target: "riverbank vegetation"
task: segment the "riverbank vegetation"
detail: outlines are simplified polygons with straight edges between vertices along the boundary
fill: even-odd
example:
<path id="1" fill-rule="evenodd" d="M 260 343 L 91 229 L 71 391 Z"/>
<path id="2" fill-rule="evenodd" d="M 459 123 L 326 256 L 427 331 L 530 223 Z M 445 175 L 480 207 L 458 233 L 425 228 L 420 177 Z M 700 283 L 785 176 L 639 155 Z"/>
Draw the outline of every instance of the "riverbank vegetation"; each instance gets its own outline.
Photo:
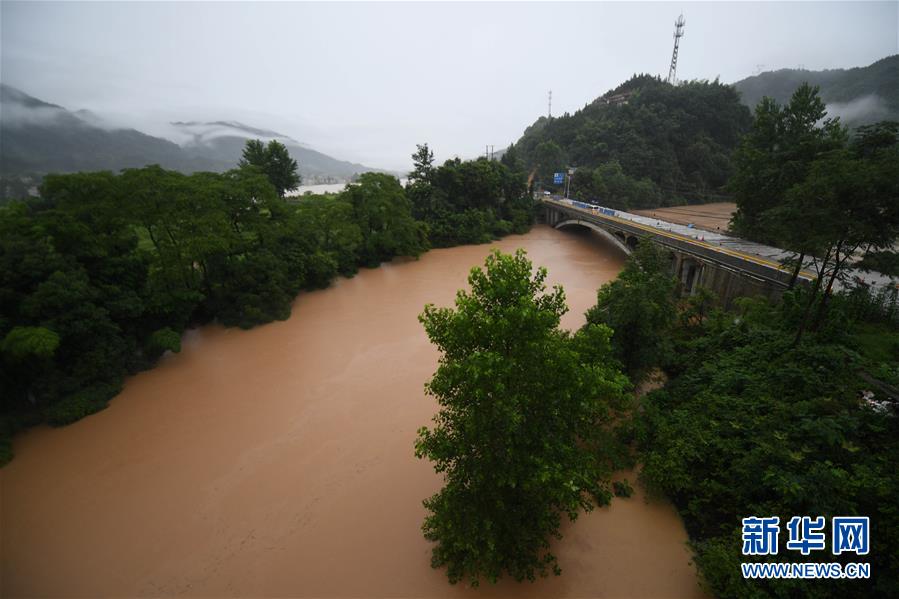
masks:
<path id="1" fill-rule="evenodd" d="M 427 224 L 429 240 L 434 247 L 447 247 L 461 244 L 482 243 L 510 233 L 523 233 L 529 230 L 534 218 L 534 203 L 528 191 L 525 176 L 519 164 L 481 159 L 472 161 L 448 160 L 441 166 L 433 165 L 433 154 L 426 144 L 418 146 L 418 151 L 413 155 L 414 169 L 409 175 L 408 196 L 413 205 L 413 213 L 416 218 Z"/>
<path id="2" fill-rule="evenodd" d="M 823 302 L 824 290 L 806 285 L 787 291 L 779 304 L 760 298 L 738 298 L 730 309 L 722 309 L 708 289 L 681 299 L 665 251 L 643 242 L 617 278 L 602 287 L 582 329 L 573 335 L 558 332 L 558 317 L 565 308 L 560 290 L 545 294 L 541 269 L 534 277 L 525 256 L 492 255 L 484 270 L 473 269 L 469 282 L 472 292 L 460 292 L 454 309 L 428 306 L 420 318 L 443 356 L 428 389 L 442 406 L 431 429 L 421 428 L 415 454 L 430 459 L 445 477 L 445 488 L 424 502 L 429 511 L 422 530 L 434 544 L 432 566 L 446 568 L 450 582 L 494 581 L 506 574 L 520 581 L 559 571 L 548 540 L 559 537 L 560 518 L 610 501 L 609 473 L 636 458 L 642 465 L 640 478 L 650 493 L 669 498 L 684 520 L 702 582 L 719 597 L 894 597 L 899 589 L 899 512 L 894 505 L 899 492 L 899 413 L 895 378 L 899 364 L 899 291 L 888 288 L 872 294 L 863 286 L 833 293 L 824 309 L 821 324 L 797 339 L 811 295 Z M 873 574 L 868 580 L 764 581 L 743 579 L 739 563 L 759 559 L 741 556 L 741 519 L 756 514 L 791 519 L 793 515 L 863 515 L 871 518 L 871 551 L 865 557 L 788 553 L 785 548 L 769 561 L 870 562 Z M 629 385 L 622 370 L 637 383 L 662 370 L 665 385 L 630 404 L 621 398 Z M 626 497 L 624 484 L 614 492 Z"/>
<path id="3" fill-rule="evenodd" d="M 661 363 L 669 379 L 665 387 L 646 396 L 634 421 L 643 469 L 640 476 L 649 489 L 670 499 L 683 517 L 701 575 L 711 591 L 719 597 L 893 597 L 899 590 L 899 512 L 896 507 L 899 485 L 895 464 L 899 461 L 899 421 L 894 397 L 877 384 L 876 366 L 895 368 L 899 360 L 896 321 L 870 312 L 870 305 L 846 294 L 835 294 L 824 326 L 794 343 L 809 289 L 790 291 L 779 306 L 752 297 L 738 300 L 732 312 L 715 309 L 703 318 L 680 319 L 668 333 L 672 349 Z M 807 557 L 784 549 L 770 561 L 863 561 L 873 564 L 870 580 L 780 581 L 745 580 L 739 562 L 757 559 L 741 556 L 741 518 L 752 516 L 779 516 L 784 523 L 795 515 L 826 516 L 859 515 L 871 518 L 871 551 L 866 557 L 813 553 Z M 877 345 L 882 353 L 872 356 L 866 345 Z"/>
<path id="4" fill-rule="evenodd" d="M 298 183 L 295 162 L 276 145 L 250 141 L 240 167 L 224 173 L 183 174 L 154 166 L 115 173 L 104 172 L 46 176 L 38 197 L 0 207 L 0 449 L 0 464 L 11 459 L 10 435 L 35 423 L 66 424 L 101 409 L 120 391 L 125 376 L 152 366 L 165 351 L 178 351 L 183 330 L 210 321 L 245 328 L 288 317 L 297 292 L 326 287 L 336 275 L 351 276 L 360 267 L 373 267 L 396 256 L 417 256 L 433 245 L 489 241 L 503 233 L 528 231 L 534 210 L 525 195 L 524 173 L 514 173 L 499 163 L 453 161 L 434 169 L 437 181 L 426 191 L 404 189 L 394 176 L 367 172 L 340 194 L 287 203 L 279 196 Z M 431 200 L 440 210 L 429 212 L 420 204 Z"/>
<path id="5" fill-rule="evenodd" d="M 563 515 L 574 521 L 581 511 L 609 503 L 612 495 L 609 477 L 621 454 L 609 423 L 628 405 L 625 392 L 630 384 L 611 356 L 610 329 L 603 324 L 589 324 L 574 336 L 559 328 L 560 317 L 567 311 L 563 289 L 545 290 L 546 269 L 534 269 L 521 249 L 513 256 L 495 252 L 487 258 L 484 269 L 474 267 L 469 276 L 470 291 L 459 291 L 454 309 L 427 305 L 420 318 L 431 341 L 441 350 L 440 365 L 426 389 L 441 405 L 432 428 L 420 428 L 415 455 L 431 460 L 446 482 L 442 490 L 424 502 L 429 513 L 422 528 L 427 539 L 435 542 L 431 565 L 446 568 L 450 583 L 464 581 L 476 587 L 482 578 L 495 583 L 504 573 L 519 581 L 562 572 L 550 548 L 550 538 L 562 538 L 559 530 Z"/>
<path id="6" fill-rule="evenodd" d="M 813 283 L 794 286 L 776 305 L 757 298 L 737 298 L 731 311 L 715 308 L 710 292 L 701 289 L 686 300 L 676 300 L 676 285 L 657 249 L 642 246 L 630 259 L 619 279 L 602 288 L 588 320 L 613 326 L 612 351 L 635 379 L 655 367 L 664 370 L 668 384 L 644 398 L 633 420 L 644 484 L 672 501 L 684 519 L 699 569 L 711 592 L 720 597 L 892 597 L 899 594 L 899 475 L 899 411 L 896 406 L 899 365 L 897 288 L 884 285 L 873 288 L 849 276 L 849 266 L 876 258 L 880 264 L 893 264 L 897 236 L 899 144 L 896 124 L 883 123 L 859 130 L 851 142 L 836 122 L 819 124 L 824 110 L 813 88 L 802 87 L 785 109 L 765 99 L 758 108 L 754 128 L 739 151 L 734 186 L 743 197 L 737 225 L 750 232 L 765 230 L 810 261 L 817 276 Z M 866 580 L 744 580 L 739 562 L 757 559 L 741 556 L 741 519 L 750 516 L 779 516 L 784 523 L 794 515 L 871 517 L 871 551 L 865 557 L 780 552 L 769 561 L 863 561 L 871 564 L 872 576 Z"/>
<path id="7" fill-rule="evenodd" d="M 899 229 L 899 127 L 894 123 L 880 123 L 859 129 L 851 139 L 837 121 L 829 120 L 815 88 L 802 85 L 785 108 L 767 99 L 760 102 L 752 129 L 737 153 L 731 185 L 740 198 L 736 226 L 747 235 L 774 241 L 799 254 L 793 269 L 814 268 L 815 281 L 793 286 L 777 304 L 758 298 L 737 298 L 729 311 L 721 308 L 710 291 L 703 289 L 681 299 L 665 252 L 650 243 L 641 243 L 617 279 L 599 289 L 596 305 L 587 312 L 588 325 L 609 327 L 612 355 L 636 382 L 661 368 L 666 385 L 642 398 L 631 422 L 643 482 L 651 492 L 670 499 L 683 517 L 702 579 L 714 596 L 724 597 L 893 597 L 899 594 L 899 478 L 895 465 L 899 462 L 899 343 L 899 292 L 894 285 L 867 286 L 850 268 L 874 265 L 891 275 Z M 869 516 L 871 548 L 866 556 L 782 552 L 764 559 L 742 556 L 741 519 L 751 516 L 777 516 L 785 523 L 795 516 Z M 771 561 L 870 562 L 872 577 L 864 580 L 746 580 L 739 563 L 761 559 Z"/>

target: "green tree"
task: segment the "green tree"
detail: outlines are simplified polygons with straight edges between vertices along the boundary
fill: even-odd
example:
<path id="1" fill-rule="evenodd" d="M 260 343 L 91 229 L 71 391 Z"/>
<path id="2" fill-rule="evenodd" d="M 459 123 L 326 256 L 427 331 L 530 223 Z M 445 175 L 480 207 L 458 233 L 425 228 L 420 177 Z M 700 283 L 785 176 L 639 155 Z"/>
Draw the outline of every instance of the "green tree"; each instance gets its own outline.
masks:
<path id="1" fill-rule="evenodd" d="M 734 230 L 749 238 L 775 243 L 800 254 L 795 267 L 797 275 L 809 247 L 805 247 L 801 229 L 795 226 L 802 217 L 801 210 L 787 202 L 787 190 L 804 181 L 813 162 L 827 153 L 844 146 L 847 134 L 837 119 L 827 119 L 825 105 L 818 95 L 818 88 L 803 84 L 794 93 L 789 104 L 782 107 L 770 98 L 764 98 L 757 107 L 752 129 L 745 137 L 734 157 L 736 169 L 728 187 L 735 193 L 737 208 L 733 221 Z"/>
<path id="2" fill-rule="evenodd" d="M 352 205 L 340 196 L 319 196 L 305 199 L 297 206 L 296 235 L 303 237 L 310 237 L 315 240 L 306 251 L 313 252 L 318 248 L 330 256 L 336 264 L 339 273 L 346 276 L 355 274 L 359 262 L 358 251 L 363 238 L 359 226 L 354 222 Z M 331 279 L 330 275 L 320 282 L 325 283 Z"/>
<path id="3" fill-rule="evenodd" d="M 822 324 L 837 281 L 844 280 L 848 269 L 857 261 L 858 256 L 891 251 L 899 236 L 899 185 L 895 176 L 899 165 L 899 143 L 874 157 L 857 157 L 847 150 L 834 151 L 814 162 L 805 181 L 791 188 L 787 195 L 789 205 L 802 215 L 801 237 L 804 247 L 811 248 L 817 276 L 797 332 L 796 343 L 800 340 L 813 304 L 817 302 L 818 307 L 812 324 L 815 329 Z M 818 291 L 823 292 L 819 300 Z"/>
<path id="4" fill-rule="evenodd" d="M 417 151 L 412 155 L 414 168 L 412 172 L 409 173 L 408 177 L 411 182 L 416 182 L 429 183 L 433 170 L 434 155 L 426 143 L 417 145 Z"/>
<path id="5" fill-rule="evenodd" d="M 502 155 L 500 162 L 512 172 L 517 173 L 525 170 L 524 168 L 524 164 L 514 143 L 511 143 Z"/>
<path id="6" fill-rule="evenodd" d="M 628 201 L 634 207 L 649 207 L 706 201 L 720 201 L 724 185 L 733 170 L 731 158 L 741 136 L 751 124 L 751 115 L 732 86 L 716 81 L 694 81 L 675 86 L 667 85 L 656 77 L 640 74 L 574 113 L 551 118 L 540 117 L 514 145 L 529 172 L 537 169 L 538 180 L 548 185 L 553 169 L 545 168 L 545 144 L 552 143 L 560 148 L 565 159 L 556 168 L 569 164 L 592 170 L 604 164 L 617 161 L 628 178 L 636 182 L 647 180 L 657 192 L 644 194 L 645 204 Z M 625 93 L 627 103 L 609 102 L 609 97 Z M 594 199 L 605 201 L 598 193 Z"/>
<path id="7" fill-rule="evenodd" d="M 434 542 L 432 566 L 445 567 L 451 584 L 463 579 L 476 586 L 482 577 L 495 582 L 504 572 L 519 580 L 561 571 L 549 549 L 550 538 L 558 536 L 562 515 L 575 519 L 580 511 L 610 501 L 607 464 L 600 450 L 611 405 L 620 403 L 627 380 L 610 365 L 607 327 L 591 326 L 575 342 L 558 324 L 566 309 L 561 287 L 545 293 L 545 268 L 534 272 L 522 249 L 513 256 L 494 252 L 486 260 L 485 269 L 473 268 L 469 276 L 470 292 L 459 291 L 455 309 L 427 306 L 419 319 L 442 355 L 438 369 L 425 388 L 441 404 L 432 429 L 421 428 L 416 445 L 416 456 L 430 459 L 447 483 L 442 490 L 424 502 L 429 512 L 423 526 L 425 537 Z M 590 348 L 590 356 L 578 352 L 578 347 Z"/>
<path id="8" fill-rule="evenodd" d="M 359 247 L 359 259 L 362 264 L 368 266 L 375 266 L 396 256 L 419 256 L 427 247 L 425 229 L 412 217 L 411 206 L 401 185 L 395 177 L 382 173 L 364 173 L 359 178 L 358 182 L 347 186 L 341 197 L 353 207 L 353 217 L 362 235 L 362 241 Z"/>
<path id="9" fill-rule="evenodd" d="M 416 152 L 412 156 L 414 168 L 408 175 L 408 182 L 406 188 L 406 195 L 412 205 L 412 213 L 415 218 L 421 220 L 433 219 L 436 215 L 436 209 L 434 189 L 432 183 L 434 171 L 433 162 L 435 157 L 427 144 L 418 144 Z"/>
<path id="10" fill-rule="evenodd" d="M 676 280 L 670 273 L 669 259 L 662 249 L 644 239 L 629 258 L 624 268 L 616 279 L 602 286 L 598 292 L 597 304 L 587 311 L 587 323 L 608 325 L 614 332 L 611 340 L 614 353 L 631 376 L 639 376 L 648 369 L 663 365 L 670 354 L 669 333 L 676 322 L 675 297 Z"/>
<path id="11" fill-rule="evenodd" d="M 643 481 L 651 491 L 663 493 L 677 508 L 686 526 L 697 565 L 715 597 L 794 597 L 798 598 L 895 597 L 899 591 L 899 514 L 895 507 L 899 484 L 895 466 L 899 455 L 899 424 L 894 408 L 874 409 L 859 398 L 859 389 L 873 388 L 858 378 L 858 349 L 816 337 L 797 347 L 792 347 L 790 296 L 799 293 L 794 289 L 777 307 L 759 299 L 739 298 L 733 312 L 714 311 L 700 328 L 676 332 L 676 363 L 668 371 L 668 384 L 643 398 L 636 425 Z M 779 515 L 782 523 L 797 514 L 810 513 L 827 517 L 848 514 L 870 515 L 871 523 L 870 580 L 746 580 L 740 572 L 740 519 L 749 514 Z M 885 341 L 897 334 L 881 322 L 875 328 Z M 789 561 L 818 561 L 816 554 L 804 558 L 796 552 Z M 844 564 L 858 558 L 845 555 L 831 558 Z M 783 561 L 782 553 L 762 561 Z"/>
<path id="12" fill-rule="evenodd" d="M 511 169 L 502 161 L 491 161 L 484 158 L 468 161 L 457 159 L 448 160 L 437 168 L 432 165 L 433 154 L 425 143 L 419 146 L 413 157 L 415 168 L 409 175 L 410 181 L 405 188 L 406 196 L 411 203 L 413 217 L 427 224 L 427 235 L 432 246 L 445 247 L 463 243 L 485 243 L 509 233 L 523 233 L 529 230 L 534 220 L 534 202 L 528 193 L 525 172 Z"/>
<path id="13" fill-rule="evenodd" d="M 266 146 L 259 140 L 247 140 L 239 165 L 241 168 L 252 167 L 258 168 L 261 172 L 265 174 L 277 191 L 279 197 L 283 198 L 286 192 L 297 188 L 301 183 L 301 178 L 298 172 L 298 166 L 296 160 L 292 159 L 286 146 L 276 140 L 271 140 Z"/>
<path id="14" fill-rule="evenodd" d="M 544 141 L 537 146 L 534 151 L 534 162 L 538 179 L 546 186 L 552 185 L 554 173 L 564 171 L 566 167 L 567 159 L 564 152 L 560 146 L 553 141 Z"/>

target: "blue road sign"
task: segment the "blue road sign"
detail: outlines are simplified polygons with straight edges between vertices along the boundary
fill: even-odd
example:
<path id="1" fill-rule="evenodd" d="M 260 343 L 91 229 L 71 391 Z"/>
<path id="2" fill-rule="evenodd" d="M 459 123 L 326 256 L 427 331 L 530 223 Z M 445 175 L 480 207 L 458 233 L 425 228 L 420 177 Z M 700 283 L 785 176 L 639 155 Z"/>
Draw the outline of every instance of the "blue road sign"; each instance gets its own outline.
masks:
<path id="1" fill-rule="evenodd" d="M 554 173 L 554 177 L 553 182 L 554 184 L 559 185 L 563 183 L 564 181 L 564 173 Z"/>

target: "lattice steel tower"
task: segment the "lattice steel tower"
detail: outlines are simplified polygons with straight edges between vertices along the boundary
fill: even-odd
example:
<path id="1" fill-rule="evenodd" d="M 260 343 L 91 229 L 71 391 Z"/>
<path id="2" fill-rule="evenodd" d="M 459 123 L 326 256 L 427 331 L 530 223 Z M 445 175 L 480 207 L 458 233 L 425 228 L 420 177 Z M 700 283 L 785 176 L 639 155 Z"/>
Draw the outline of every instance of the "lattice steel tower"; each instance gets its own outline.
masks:
<path id="1" fill-rule="evenodd" d="M 685 34 L 683 33 L 685 22 L 683 15 L 681 14 L 675 22 L 674 45 L 672 57 L 667 82 L 674 85 L 676 82 L 676 70 L 680 38 Z"/>

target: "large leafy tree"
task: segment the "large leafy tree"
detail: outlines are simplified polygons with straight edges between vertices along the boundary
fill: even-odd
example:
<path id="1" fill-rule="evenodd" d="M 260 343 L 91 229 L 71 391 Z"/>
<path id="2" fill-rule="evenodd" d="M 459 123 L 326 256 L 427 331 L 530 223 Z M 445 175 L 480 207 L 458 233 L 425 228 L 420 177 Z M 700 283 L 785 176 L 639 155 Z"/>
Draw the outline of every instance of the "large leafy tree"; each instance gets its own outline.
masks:
<path id="1" fill-rule="evenodd" d="M 434 155 L 426 143 L 417 145 L 416 153 L 412 154 L 413 164 L 413 169 L 408 175 L 408 183 L 405 190 L 407 197 L 412 205 L 412 213 L 419 221 L 435 217 L 436 209 L 434 189 L 432 184 L 434 171 Z"/>
<path id="2" fill-rule="evenodd" d="M 608 325 L 614 332 L 611 340 L 615 355 L 622 363 L 630 375 L 637 376 L 649 369 L 660 365 L 669 357 L 670 347 L 666 332 L 671 330 L 676 321 L 675 294 L 676 279 L 671 275 L 669 259 L 664 250 L 645 240 L 629 258 L 623 270 L 616 279 L 602 286 L 598 293 L 597 303 L 587 313 L 587 323 Z"/>
<path id="3" fill-rule="evenodd" d="M 895 254 L 893 247 L 899 237 L 899 186 L 896 175 L 899 170 L 899 143 L 894 135 L 892 145 L 884 145 L 870 152 L 863 137 L 851 149 L 835 151 L 813 162 L 807 179 L 789 190 L 787 197 L 788 204 L 802 216 L 796 235 L 815 257 L 812 261 L 817 276 L 795 339 L 800 339 L 812 306 L 817 301 L 817 308 L 812 325 L 816 328 L 822 324 L 836 283 L 846 278 L 849 270 L 861 257 L 876 254 L 882 257 Z"/>
<path id="4" fill-rule="evenodd" d="M 298 167 L 296 160 L 292 159 L 286 146 L 276 140 L 271 140 L 266 146 L 259 140 L 247 140 L 239 165 L 241 168 L 254 167 L 264 173 L 276 190 L 280 197 L 284 197 L 285 193 L 298 187 L 301 183 L 301 178 L 297 171 Z"/>
<path id="5" fill-rule="evenodd" d="M 591 325 L 574 338 L 559 328 L 559 319 L 567 309 L 561 287 L 545 292 L 546 269 L 534 270 L 521 249 L 513 256 L 495 252 L 486 259 L 485 269 L 473 268 L 469 276 L 470 292 L 458 292 L 455 309 L 427 306 L 420 318 L 431 341 L 441 350 L 440 366 L 426 388 L 438 401 L 441 408 L 431 429 L 421 428 L 416 445 L 416 456 L 429 458 L 445 479 L 445 488 L 424 502 L 429 512 L 423 526 L 426 538 L 434 542 L 432 566 L 446 566 L 450 583 L 465 580 L 476 586 L 482 577 L 494 582 L 506 572 L 518 581 L 561 570 L 550 552 L 550 538 L 558 537 L 562 517 L 576 518 L 580 510 L 609 502 L 606 462 L 602 450 L 611 405 L 619 405 L 628 380 L 610 365 L 609 329 L 601 325 Z"/>
<path id="6" fill-rule="evenodd" d="M 733 222 L 734 229 L 742 235 L 763 241 L 772 242 L 803 252 L 802 241 L 794 237 L 795 219 L 802 216 L 788 206 L 786 194 L 790 188 L 804 181 L 814 161 L 828 152 L 844 146 L 847 134 L 837 119 L 826 118 L 826 107 L 818 95 L 818 88 L 804 84 L 795 91 L 788 105 L 781 106 L 771 98 L 763 98 L 756 108 L 752 129 L 745 137 L 734 157 L 736 170 L 728 185 L 735 195 L 737 207 Z"/>
<path id="7" fill-rule="evenodd" d="M 661 201 L 661 195 L 659 190 L 653 182 L 647 178 L 638 180 L 626 175 L 620 164 L 616 160 L 601 165 L 594 169 L 586 168 L 578 168 L 572 178 L 570 191 L 573 197 L 588 198 L 601 203 L 606 206 L 626 210 L 658 206 Z"/>
<path id="8" fill-rule="evenodd" d="M 424 229 L 412 216 L 411 205 L 404 192 L 403 188 L 395 177 L 382 173 L 365 173 L 359 177 L 358 182 L 347 186 L 341 197 L 353 207 L 353 219 L 358 226 L 362 236 L 362 241 L 359 247 L 359 258 L 361 263 L 367 266 L 376 266 L 381 262 L 398 255 L 417 256 L 426 249 L 426 237 Z"/>
<path id="9" fill-rule="evenodd" d="M 412 155 L 413 161 L 413 171 L 409 173 L 408 177 L 411 182 L 418 182 L 429 183 L 433 172 L 434 155 L 426 143 L 424 144 L 418 144 L 416 152 Z"/>
<path id="10" fill-rule="evenodd" d="M 419 146 L 419 151 L 412 155 L 417 167 L 410 175 L 410 183 L 406 188 L 407 197 L 411 200 L 414 217 L 428 224 L 430 241 L 434 246 L 442 247 L 465 243 L 483 243 L 511 232 L 524 234 L 533 222 L 533 202 L 529 196 L 524 172 L 513 170 L 501 162 L 482 158 L 470 161 L 452 159 L 437 168 L 430 166 L 430 154 L 426 146 Z"/>

